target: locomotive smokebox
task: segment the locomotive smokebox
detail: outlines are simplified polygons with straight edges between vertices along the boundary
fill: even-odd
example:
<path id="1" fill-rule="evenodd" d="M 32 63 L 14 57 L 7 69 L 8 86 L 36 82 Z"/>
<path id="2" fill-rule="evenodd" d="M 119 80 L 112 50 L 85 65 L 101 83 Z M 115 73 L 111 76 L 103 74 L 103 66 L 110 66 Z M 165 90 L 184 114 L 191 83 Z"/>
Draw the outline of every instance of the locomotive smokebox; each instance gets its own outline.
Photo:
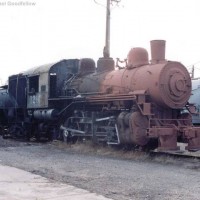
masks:
<path id="1" fill-rule="evenodd" d="M 150 40 L 151 52 L 151 62 L 152 64 L 156 64 L 162 62 L 166 61 L 165 60 L 165 47 L 166 41 L 164 40 L 152 40 L 151 42 Z"/>

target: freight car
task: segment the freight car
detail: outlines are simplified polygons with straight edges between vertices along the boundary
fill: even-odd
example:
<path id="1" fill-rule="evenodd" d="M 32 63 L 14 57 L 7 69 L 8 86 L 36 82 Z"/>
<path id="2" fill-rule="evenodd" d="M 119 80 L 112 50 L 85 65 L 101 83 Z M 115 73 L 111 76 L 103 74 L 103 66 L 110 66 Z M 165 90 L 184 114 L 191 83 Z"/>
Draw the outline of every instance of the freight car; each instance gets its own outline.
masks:
<path id="1" fill-rule="evenodd" d="M 1 120 L 0 127 L 0 133 L 3 134 L 5 130 L 6 130 L 8 125 L 8 121 L 10 120 L 10 113 L 9 113 L 7 108 L 13 108 L 15 105 L 15 99 L 11 98 L 10 97 L 7 90 L 7 86 L 2 86 L 0 89 L 0 122 Z"/>
<path id="2" fill-rule="evenodd" d="M 196 108 L 196 113 L 192 114 L 192 121 L 193 125 L 198 126 L 200 125 L 200 78 L 193 78 L 192 81 L 192 95 L 190 96 L 189 103 L 194 105 Z"/>
<path id="3" fill-rule="evenodd" d="M 9 121 L 2 120 L 1 124 L 3 135 L 7 134 L 29 138 L 34 137 L 38 139 L 42 137 L 51 138 L 61 137 L 68 141 L 75 141 L 80 138 L 91 138 L 96 142 L 105 142 L 109 144 L 122 144 L 143 147 L 149 147 L 156 141 L 159 150 L 175 150 L 179 149 L 178 142 L 182 142 L 187 143 L 187 150 L 200 150 L 200 128 L 192 126 L 190 113 L 183 112 L 184 109 L 191 110 L 190 104 L 188 102 L 191 92 L 191 79 L 187 70 L 180 62 L 168 61 L 165 58 L 165 41 L 161 40 L 155 40 L 151 42 L 151 52 L 152 58 L 149 62 L 148 53 L 145 48 L 134 48 L 129 51 L 126 67 L 117 69 L 115 68 L 113 59 L 109 57 L 100 58 L 97 63 L 97 68 L 93 59 L 73 59 L 60 61 L 60 62 L 31 69 L 23 73 L 9 77 L 7 93 L 11 99 L 15 100 L 13 105 L 0 107 L 1 112 L 9 114 Z"/>

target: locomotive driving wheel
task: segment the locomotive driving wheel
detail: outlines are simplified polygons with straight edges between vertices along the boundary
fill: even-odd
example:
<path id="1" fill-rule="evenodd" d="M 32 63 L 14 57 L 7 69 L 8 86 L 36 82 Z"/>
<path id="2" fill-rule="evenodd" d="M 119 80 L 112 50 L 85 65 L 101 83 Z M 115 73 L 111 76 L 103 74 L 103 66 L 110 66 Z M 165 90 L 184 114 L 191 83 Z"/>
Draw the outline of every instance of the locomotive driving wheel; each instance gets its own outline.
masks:
<path id="1" fill-rule="evenodd" d="M 63 128 L 61 128 L 62 130 L 62 137 L 65 142 L 74 144 L 75 143 L 78 141 L 79 137 L 74 135 L 73 131 L 70 131 L 65 128 L 69 128 L 77 130 L 79 129 L 78 123 L 70 123 L 68 122 L 70 121 L 66 120 L 63 125 Z"/>
<path id="2" fill-rule="evenodd" d="M 8 133 L 12 138 L 21 139 L 26 138 L 27 133 L 23 126 L 22 126 L 19 124 L 12 124 L 8 129 Z"/>
<path id="3" fill-rule="evenodd" d="M 134 112 L 130 115 L 129 122 L 130 129 L 132 141 L 137 145 L 141 146 L 145 146 L 149 141 L 149 139 L 147 135 L 147 131 L 146 131 L 148 127 L 148 119 L 139 112 L 137 111 L 135 112 Z"/>

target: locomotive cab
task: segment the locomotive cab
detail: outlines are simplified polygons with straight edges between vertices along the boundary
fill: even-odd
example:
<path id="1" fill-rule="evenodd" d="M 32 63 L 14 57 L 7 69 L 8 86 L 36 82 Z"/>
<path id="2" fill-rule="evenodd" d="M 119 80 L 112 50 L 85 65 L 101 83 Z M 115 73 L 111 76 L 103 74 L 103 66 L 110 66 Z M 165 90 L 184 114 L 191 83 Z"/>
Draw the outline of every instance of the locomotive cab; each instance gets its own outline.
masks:
<path id="1" fill-rule="evenodd" d="M 29 109 L 38 108 L 49 108 L 49 107 L 51 103 L 50 103 L 54 98 L 58 98 L 62 96 L 62 92 L 61 88 L 62 88 L 64 82 L 67 78 L 71 74 L 77 73 L 79 60 L 77 59 L 71 59 L 69 60 L 63 60 L 59 62 L 51 64 L 41 66 L 30 70 L 25 73 L 23 73 L 27 75 L 27 87 L 28 85 L 27 91 L 28 89 L 27 98 L 27 106 Z"/>

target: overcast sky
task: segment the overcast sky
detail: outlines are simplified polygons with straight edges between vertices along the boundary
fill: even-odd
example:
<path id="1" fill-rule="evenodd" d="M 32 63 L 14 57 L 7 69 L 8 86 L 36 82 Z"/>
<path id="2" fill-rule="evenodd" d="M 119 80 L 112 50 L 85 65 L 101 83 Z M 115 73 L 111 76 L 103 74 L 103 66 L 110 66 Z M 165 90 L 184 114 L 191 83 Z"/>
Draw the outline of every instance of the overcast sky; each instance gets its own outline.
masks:
<path id="1" fill-rule="evenodd" d="M 5 82 L 8 76 L 36 66 L 57 61 L 68 58 L 74 58 L 91 57 L 95 59 L 101 57 L 105 41 L 105 7 L 97 4 L 92 0 L 41 0 L 9 1 L 0 0 L 0 70 L 1 68 L 0 79 Z M 197 77 L 200 73 L 200 10 L 200 0 L 194 0 L 122 0 L 118 7 L 113 6 L 111 16 L 111 56 L 115 57 L 125 58 L 130 48 L 139 46 L 146 48 L 149 52 L 149 41 L 155 39 L 163 39 L 167 41 L 166 46 L 166 58 L 169 60 L 176 60 L 181 62 L 186 66 L 195 64 L 195 73 Z M 101 4 L 106 5 L 106 0 L 95 0 Z"/>

